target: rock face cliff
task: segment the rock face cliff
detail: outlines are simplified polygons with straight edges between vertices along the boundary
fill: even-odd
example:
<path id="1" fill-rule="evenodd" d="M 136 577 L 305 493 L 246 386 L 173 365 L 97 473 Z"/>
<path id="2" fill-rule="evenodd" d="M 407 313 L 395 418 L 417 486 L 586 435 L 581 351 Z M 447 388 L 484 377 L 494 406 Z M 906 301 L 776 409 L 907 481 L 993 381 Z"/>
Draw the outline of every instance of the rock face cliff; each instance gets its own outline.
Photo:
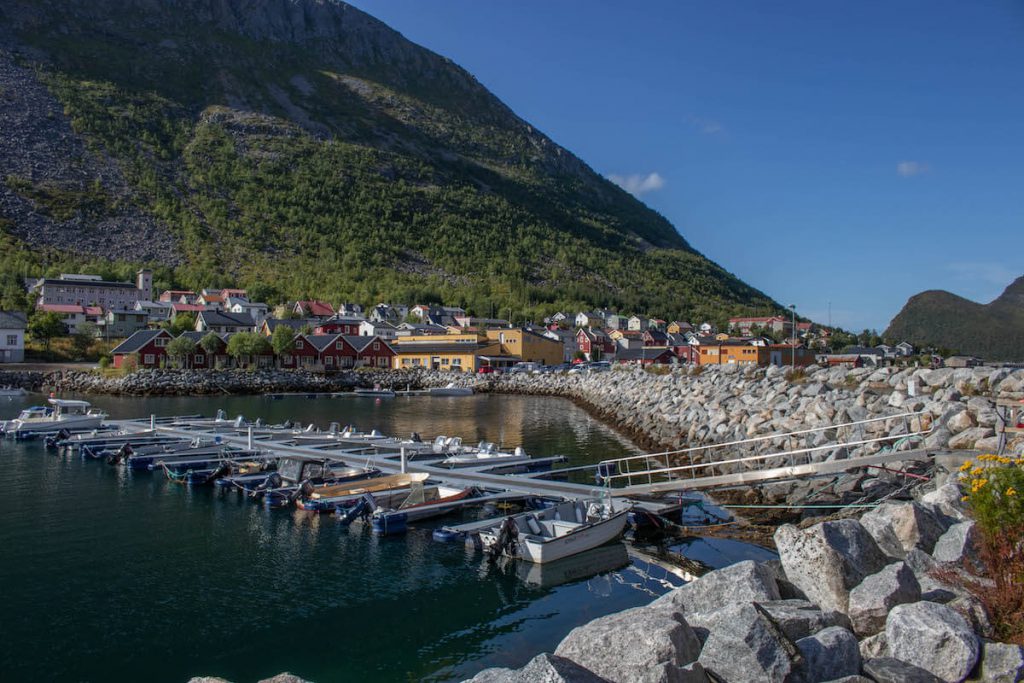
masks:
<path id="1" fill-rule="evenodd" d="M 987 304 L 979 304 L 945 291 L 931 290 L 913 296 L 891 322 L 884 336 L 895 339 L 905 339 L 917 345 L 944 347 L 990 360 L 1005 361 L 1024 361 L 1024 275 L 1009 285 L 998 298 Z"/>
<path id="2" fill-rule="evenodd" d="M 0 220 L 5 231 L 38 248 L 55 247 L 108 257 L 111 242 L 125 259 L 178 265 L 172 276 L 184 285 L 202 286 L 221 281 L 267 284 L 282 295 L 415 298 L 435 294 L 480 306 L 537 302 L 612 305 L 668 315 L 686 312 L 710 315 L 745 307 L 771 308 L 776 304 L 696 252 L 668 221 L 605 179 L 519 117 L 460 66 L 416 44 L 356 8 L 331 0 L 8 0 L 0 5 L 0 124 L 14 132 L 0 152 Z"/>

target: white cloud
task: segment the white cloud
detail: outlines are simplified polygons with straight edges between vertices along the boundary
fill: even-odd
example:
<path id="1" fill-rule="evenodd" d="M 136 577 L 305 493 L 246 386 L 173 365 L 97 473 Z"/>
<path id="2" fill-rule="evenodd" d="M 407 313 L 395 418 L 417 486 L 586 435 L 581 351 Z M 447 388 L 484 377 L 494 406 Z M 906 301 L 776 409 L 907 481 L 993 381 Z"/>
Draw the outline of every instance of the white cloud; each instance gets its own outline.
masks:
<path id="1" fill-rule="evenodd" d="M 897 165 L 896 169 L 898 174 L 903 177 L 911 177 L 923 174 L 930 171 L 930 167 L 927 163 L 918 161 L 900 161 Z"/>
<path id="2" fill-rule="evenodd" d="M 724 126 L 718 121 L 711 119 L 692 116 L 687 119 L 688 123 L 694 127 L 703 134 L 710 135 L 721 134 L 725 132 Z"/>
<path id="3" fill-rule="evenodd" d="M 639 196 L 645 193 L 662 189 L 666 183 L 664 179 L 658 172 L 652 172 L 648 174 L 636 174 L 626 175 L 612 174 L 608 175 L 608 179 L 628 192 L 635 196 Z"/>

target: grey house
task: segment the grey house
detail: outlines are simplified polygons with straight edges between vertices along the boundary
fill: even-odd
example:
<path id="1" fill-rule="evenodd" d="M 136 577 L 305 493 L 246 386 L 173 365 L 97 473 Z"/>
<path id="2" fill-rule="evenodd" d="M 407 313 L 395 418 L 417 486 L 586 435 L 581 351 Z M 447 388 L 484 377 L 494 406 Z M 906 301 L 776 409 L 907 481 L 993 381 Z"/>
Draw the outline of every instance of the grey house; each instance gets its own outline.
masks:
<path id="1" fill-rule="evenodd" d="M 27 321 L 25 314 L 19 311 L 9 312 L 0 311 L 0 363 L 19 363 L 24 361 L 24 340 Z"/>

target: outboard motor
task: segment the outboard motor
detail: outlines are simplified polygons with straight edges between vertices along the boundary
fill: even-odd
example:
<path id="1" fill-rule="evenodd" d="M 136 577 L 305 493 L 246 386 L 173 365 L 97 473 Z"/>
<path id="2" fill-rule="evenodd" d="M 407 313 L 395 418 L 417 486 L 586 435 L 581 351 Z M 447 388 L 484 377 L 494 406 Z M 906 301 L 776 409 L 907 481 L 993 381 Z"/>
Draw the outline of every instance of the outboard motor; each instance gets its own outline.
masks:
<path id="1" fill-rule="evenodd" d="M 215 416 L 215 420 L 217 421 L 221 421 L 225 419 L 226 419 L 226 414 L 223 409 L 218 409 L 216 412 Z"/>
<path id="2" fill-rule="evenodd" d="M 300 497 L 307 498 L 315 491 L 314 485 L 307 479 L 300 484 L 289 498 L 290 502 L 293 502 Z"/>
<path id="3" fill-rule="evenodd" d="M 258 485 L 250 492 L 250 496 L 257 498 L 262 497 L 266 491 L 273 490 L 279 488 L 283 485 L 283 480 L 279 472 L 275 471 L 270 473 L 264 481 Z"/>
<path id="4" fill-rule="evenodd" d="M 366 493 L 351 507 L 344 511 L 339 507 L 338 512 L 340 525 L 347 527 L 358 517 L 364 521 L 372 514 L 376 506 L 376 502 L 370 494 Z"/>
<path id="5" fill-rule="evenodd" d="M 109 454 L 106 460 L 109 465 L 116 465 L 126 461 L 134 452 L 129 443 L 125 443 L 113 453 Z"/>
<path id="6" fill-rule="evenodd" d="M 417 432 L 412 432 L 411 436 L 410 437 L 410 441 L 414 443 L 422 443 L 422 439 L 419 433 Z"/>
<path id="7" fill-rule="evenodd" d="M 502 524 L 496 542 L 489 548 L 490 562 L 495 562 L 499 556 L 504 553 L 514 557 L 518 555 L 518 528 L 513 517 L 507 517 Z"/>
<path id="8" fill-rule="evenodd" d="M 56 434 L 48 436 L 44 439 L 45 446 L 50 449 L 56 448 L 61 440 L 62 442 L 71 436 L 71 432 L 67 428 L 63 428 L 56 433 Z"/>

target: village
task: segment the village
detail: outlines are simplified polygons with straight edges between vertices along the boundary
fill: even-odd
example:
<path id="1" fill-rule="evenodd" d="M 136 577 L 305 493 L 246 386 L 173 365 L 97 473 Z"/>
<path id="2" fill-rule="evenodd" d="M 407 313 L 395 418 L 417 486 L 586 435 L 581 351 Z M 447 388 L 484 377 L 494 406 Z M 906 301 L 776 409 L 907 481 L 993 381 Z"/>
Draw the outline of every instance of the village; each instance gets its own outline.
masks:
<path id="1" fill-rule="evenodd" d="M 167 290 L 155 293 L 151 271 L 142 269 L 133 283 L 105 281 L 98 275 L 64 274 L 57 278 L 29 279 L 25 288 L 35 299 L 35 310 L 58 334 L 96 337 L 111 343 L 109 355 L 100 362 L 128 372 L 140 368 L 180 367 L 194 369 L 236 367 L 272 367 L 327 372 L 364 367 L 401 369 L 422 368 L 469 373 L 560 370 L 601 371 L 616 365 L 663 366 L 743 365 L 800 368 L 812 365 L 870 367 L 901 363 L 915 356 L 916 349 L 907 342 L 830 349 L 831 329 L 780 315 L 729 318 L 727 329 L 719 330 L 707 321 L 699 324 L 598 310 L 557 312 L 540 322 L 515 325 L 504 319 L 475 317 L 460 307 L 436 303 L 411 305 L 382 303 L 367 308 L 359 304 L 304 300 L 273 305 L 250 300 L 245 289 Z M 31 320 L 21 312 L 0 312 L 0 362 L 23 362 L 26 329 L 32 335 Z M 980 363 L 976 358 L 949 358 L 945 365 L 964 367 Z"/>

